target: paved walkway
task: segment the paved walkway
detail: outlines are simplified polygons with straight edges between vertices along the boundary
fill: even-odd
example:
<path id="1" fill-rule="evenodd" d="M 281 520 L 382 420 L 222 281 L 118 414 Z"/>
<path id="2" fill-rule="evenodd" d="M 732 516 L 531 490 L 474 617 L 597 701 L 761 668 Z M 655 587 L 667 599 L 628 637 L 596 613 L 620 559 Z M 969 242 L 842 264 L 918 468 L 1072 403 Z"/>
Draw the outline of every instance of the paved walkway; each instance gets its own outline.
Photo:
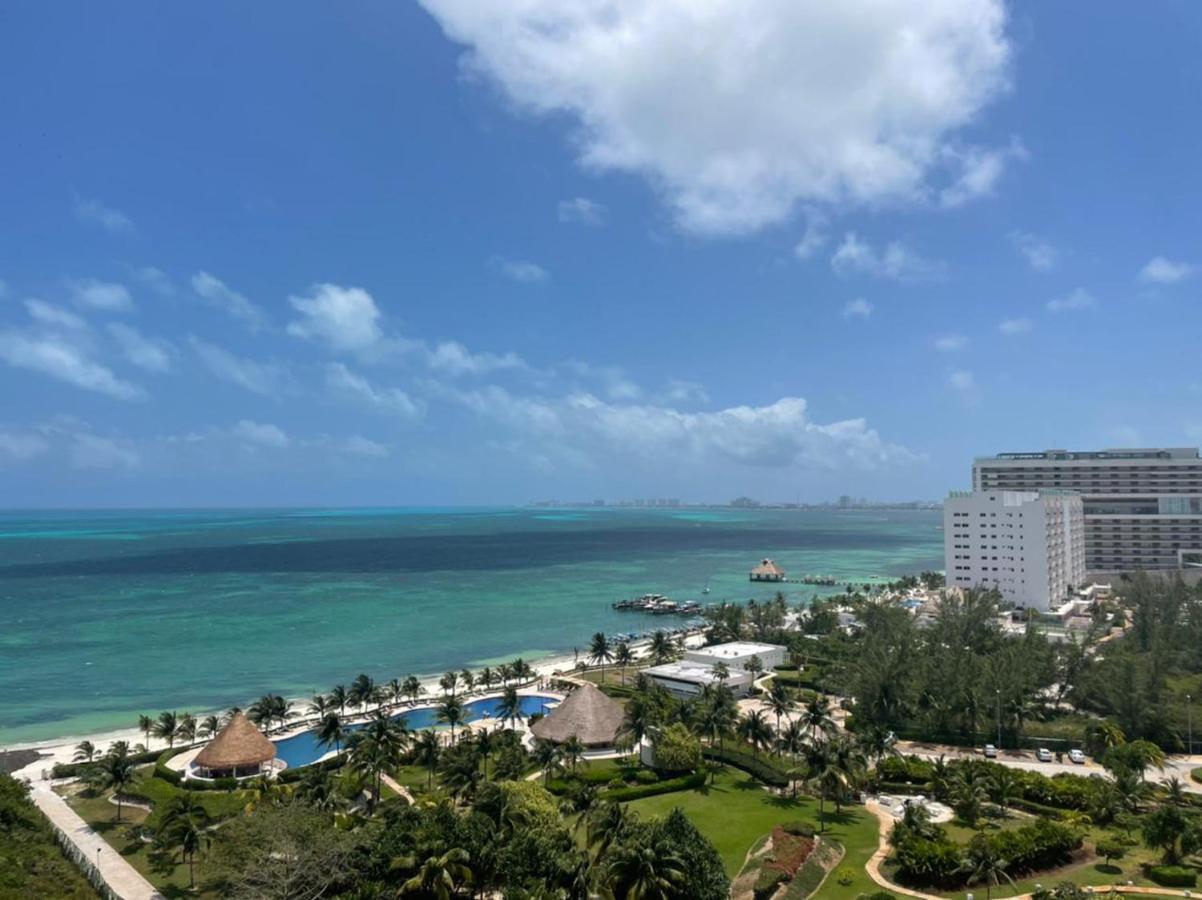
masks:
<path id="1" fill-rule="evenodd" d="M 88 861 L 94 865 L 99 861 L 99 872 L 112 891 L 123 900 L 163 900 L 163 896 L 123 857 L 114 850 L 111 846 L 68 806 L 66 802 L 45 783 L 34 785 L 30 793 L 30 798 L 51 821 L 81 852 Z"/>
<path id="2" fill-rule="evenodd" d="M 386 773 L 381 773 L 381 781 L 403 798 L 412 806 L 416 802 L 414 797 L 408 788 L 398 782 Z"/>

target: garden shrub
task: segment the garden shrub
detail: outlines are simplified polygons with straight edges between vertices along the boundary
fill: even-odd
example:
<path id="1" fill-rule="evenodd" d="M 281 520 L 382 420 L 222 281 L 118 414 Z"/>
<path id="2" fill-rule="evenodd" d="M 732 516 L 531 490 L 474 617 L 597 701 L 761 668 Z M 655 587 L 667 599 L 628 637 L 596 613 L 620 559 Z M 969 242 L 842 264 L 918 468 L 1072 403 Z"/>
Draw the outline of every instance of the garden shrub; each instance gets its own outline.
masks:
<path id="1" fill-rule="evenodd" d="M 934 775 L 935 767 L 930 761 L 913 756 L 898 756 L 881 759 L 878 763 L 876 769 L 878 778 L 882 781 L 909 784 L 919 784 L 929 782 Z"/>
<path id="2" fill-rule="evenodd" d="M 779 887 L 788 877 L 784 871 L 766 867 L 761 869 L 754 884 L 753 893 L 755 900 L 765 900 L 773 896 Z"/>
<path id="3" fill-rule="evenodd" d="M 794 820 L 781 824 L 780 828 L 788 834 L 803 837 L 813 837 L 815 834 L 815 829 L 810 823 L 800 820 Z"/>
<path id="4" fill-rule="evenodd" d="M 1161 886 L 1172 887 L 1191 888 L 1195 886 L 1197 881 L 1197 872 L 1182 866 L 1168 865 L 1161 865 L 1148 867 L 1148 878 Z"/>
<path id="5" fill-rule="evenodd" d="M 694 771 L 702 765 L 702 753 L 700 741 L 682 723 L 673 723 L 661 731 L 654 747 L 654 760 L 656 769 L 670 773 L 681 773 Z"/>
<path id="6" fill-rule="evenodd" d="M 701 788 L 705 783 L 709 773 L 702 771 L 669 779 L 661 780 L 654 784 L 634 786 L 605 791 L 601 795 L 602 799 L 617 802 L 625 802 L 637 799 L 669 793 L 682 790 Z"/>
<path id="7" fill-rule="evenodd" d="M 786 787 L 789 783 L 789 779 L 777 762 L 769 757 L 755 752 L 749 749 L 728 747 L 721 748 L 708 746 L 703 748 L 703 757 L 707 760 L 720 762 L 740 769 L 767 785 L 775 787 Z"/>

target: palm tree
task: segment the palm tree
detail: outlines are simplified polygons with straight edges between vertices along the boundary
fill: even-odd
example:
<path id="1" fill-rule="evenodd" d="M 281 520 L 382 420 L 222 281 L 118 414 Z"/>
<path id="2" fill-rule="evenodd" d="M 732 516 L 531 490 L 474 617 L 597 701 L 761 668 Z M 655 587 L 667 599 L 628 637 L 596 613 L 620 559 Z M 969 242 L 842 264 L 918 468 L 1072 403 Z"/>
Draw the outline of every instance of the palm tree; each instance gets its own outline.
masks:
<path id="1" fill-rule="evenodd" d="M 682 896 L 681 885 L 685 878 L 685 867 L 680 857 L 670 852 L 665 846 L 633 845 L 618 847 L 614 849 L 605 867 L 605 881 L 615 897 L 624 897 L 630 900 L 666 900 Z"/>
<path id="2" fill-rule="evenodd" d="M 73 757 L 73 761 L 92 763 L 97 753 L 97 749 L 93 743 L 87 740 L 77 743 Z"/>
<path id="3" fill-rule="evenodd" d="M 787 687 L 781 682 L 774 679 L 766 699 L 766 704 L 775 717 L 776 723 L 775 730 L 779 734 L 781 726 L 781 717 L 789 712 L 793 706 L 793 701 Z"/>
<path id="4" fill-rule="evenodd" d="M 472 871 L 469 864 L 470 857 L 467 851 L 461 848 L 453 848 L 440 855 L 429 857 L 418 866 L 415 857 L 405 857 L 394 860 L 392 864 L 393 868 L 408 869 L 417 868 L 417 872 L 400 886 L 400 895 L 419 894 L 439 900 L 449 900 L 456 895 L 461 887 L 470 884 L 472 880 Z"/>
<path id="5" fill-rule="evenodd" d="M 329 695 L 329 700 L 331 704 L 337 707 L 340 715 L 345 717 L 346 707 L 350 701 L 349 694 L 345 686 L 341 685 L 336 685 L 331 691 Z"/>
<path id="6" fill-rule="evenodd" d="M 427 789 L 432 788 L 432 779 L 442 751 L 437 735 L 431 730 L 423 730 L 418 736 L 414 745 L 414 761 L 426 767 L 428 771 Z"/>
<path id="7" fill-rule="evenodd" d="M 494 753 L 497 748 L 498 741 L 494 733 L 482 728 L 475 736 L 474 749 L 482 762 L 484 779 L 488 781 L 488 765 L 490 756 Z"/>
<path id="8" fill-rule="evenodd" d="M 503 722 L 508 721 L 513 728 L 522 715 L 521 706 L 521 699 L 516 687 L 508 685 L 503 688 L 502 694 L 496 705 L 496 716 Z"/>
<path id="9" fill-rule="evenodd" d="M 122 791 L 131 784 L 135 777 L 134 766 L 128 755 L 126 742 L 118 742 L 99 761 L 96 765 L 89 770 L 88 777 L 90 784 L 100 789 L 112 789 L 117 808 L 116 820 L 121 822 L 122 804 Z"/>
<path id="10" fill-rule="evenodd" d="M 984 882 L 987 890 L 987 900 L 991 900 L 991 888 L 998 885 L 1003 879 L 1010 884 L 1015 884 L 1007 871 L 1009 863 L 1000 857 L 993 845 L 983 834 L 977 834 L 971 842 L 962 869 L 967 873 L 970 881 Z"/>
<path id="11" fill-rule="evenodd" d="M 660 723 L 661 715 L 660 708 L 655 699 L 650 693 L 643 691 L 638 691 L 630 697 L 626 704 L 623 728 L 634 740 L 636 746 L 641 745 L 642 741 L 653 728 Z"/>
<path id="12" fill-rule="evenodd" d="M 154 735 L 167 741 L 169 748 L 173 747 L 177 732 L 179 722 L 177 714 L 174 712 L 163 711 L 159 716 L 153 727 Z"/>
<path id="13" fill-rule="evenodd" d="M 173 797 L 166 806 L 161 817 L 157 835 L 160 841 L 172 847 L 178 847 L 189 867 L 190 887 L 195 889 L 194 867 L 195 855 L 200 849 L 208 822 L 204 806 L 197 800 L 193 792 L 189 791 Z"/>
<path id="14" fill-rule="evenodd" d="M 475 683 L 475 676 L 470 670 L 464 669 L 459 674 L 459 678 L 463 686 L 465 693 L 470 693 Z"/>
<path id="15" fill-rule="evenodd" d="M 486 667 L 478 674 L 478 683 L 483 687 L 486 692 L 490 689 L 493 684 L 497 682 L 497 676 L 491 667 Z"/>
<path id="16" fill-rule="evenodd" d="M 444 693 L 450 696 L 454 696 L 459 679 L 458 673 L 452 671 L 448 671 L 439 679 L 439 684 Z"/>
<path id="17" fill-rule="evenodd" d="M 763 662 L 759 656 L 753 654 L 743 665 L 744 670 L 750 673 L 753 686 L 755 681 L 764 670 Z"/>
<path id="18" fill-rule="evenodd" d="M 771 746 L 773 742 L 774 734 L 772 727 L 764 717 L 763 713 L 758 710 L 752 710 L 738 722 L 738 733 L 741 738 L 755 748 L 761 750 Z"/>
<path id="19" fill-rule="evenodd" d="M 371 796 L 370 809 L 379 803 L 383 773 L 399 765 L 408 741 L 406 732 L 383 711 L 377 710 L 366 725 L 352 733 L 348 742 L 349 761 L 353 771 L 370 779 L 371 785 Z"/>
<path id="20" fill-rule="evenodd" d="M 138 728 L 144 734 L 145 742 L 149 747 L 151 738 L 151 734 L 154 729 L 154 719 L 148 715 L 139 715 L 138 720 Z"/>
<path id="21" fill-rule="evenodd" d="M 994 798 L 1002 811 L 1003 815 L 1008 814 L 1008 805 L 1011 799 L 1019 793 L 1020 789 L 1017 777 L 1011 769 L 1003 767 L 994 772 L 991 780 Z"/>
<path id="22" fill-rule="evenodd" d="M 498 674 L 502 685 L 507 685 L 508 683 L 514 676 L 513 670 L 511 664 L 507 663 L 503 663 L 498 666 Z"/>
<path id="23" fill-rule="evenodd" d="M 563 744 L 562 749 L 563 758 L 569 763 L 574 774 L 577 767 L 577 763 L 583 758 L 586 748 L 584 744 L 576 734 L 572 734 Z"/>
<path id="24" fill-rule="evenodd" d="M 719 687 L 704 703 L 694 724 L 701 734 L 710 740 L 711 745 L 717 741 L 720 750 L 723 746 L 724 736 L 731 731 L 738 721 L 738 707 L 729 689 Z"/>
<path id="25" fill-rule="evenodd" d="M 838 795 L 847 787 L 849 780 L 848 775 L 841 768 L 836 754 L 829 740 L 812 742 L 806 749 L 806 761 L 809 773 L 809 781 L 817 788 L 820 806 L 819 815 L 821 833 L 825 830 L 824 802 L 829 792 Z"/>
<path id="26" fill-rule="evenodd" d="M 670 661 L 675 655 L 675 648 L 669 635 L 662 630 L 657 630 L 653 635 L 650 644 L 650 653 L 655 664 L 659 665 Z"/>
<path id="27" fill-rule="evenodd" d="M 548 784 L 552 772 L 561 768 L 562 752 L 556 744 L 546 740 L 537 740 L 534 746 L 532 757 L 544 774 L 544 784 Z"/>
<path id="28" fill-rule="evenodd" d="M 1175 806 L 1185 806 L 1189 805 L 1189 799 L 1186 795 L 1185 788 L 1181 780 L 1177 776 L 1173 776 L 1165 780 L 1164 785 L 1166 792 L 1165 798 L 1167 802 Z"/>
<path id="29" fill-rule="evenodd" d="M 819 732 L 830 734 L 836 730 L 836 725 L 832 716 L 829 698 L 825 695 L 815 695 L 805 706 L 800 719 L 810 731 L 811 740 L 816 740 Z"/>
<path id="30" fill-rule="evenodd" d="M 414 675 L 408 675 L 403 682 L 404 692 L 409 699 L 411 704 L 415 704 L 423 693 L 425 693 L 425 689 L 420 680 Z"/>
<path id="31" fill-rule="evenodd" d="M 599 860 L 607 854 L 609 849 L 619 841 L 627 828 L 637 820 L 637 814 L 621 803 L 606 801 L 598 805 L 588 817 L 586 828 L 586 841 L 588 846 L 594 849 L 595 859 Z"/>
<path id="32" fill-rule="evenodd" d="M 463 723 L 466 717 L 466 708 L 461 698 L 451 693 L 440 703 L 437 709 L 437 720 L 449 724 L 451 728 L 451 743 L 455 742 L 455 729 L 458 725 Z"/>
<path id="33" fill-rule="evenodd" d="M 404 695 L 404 685 L 399 679 L 393 678 L 386 684 L 386 691 L 390 706 L 394 707 L 399 705 L 403 699 Z"/>
<path id="34" fill-rule="evenodd" d="M 805 749 L 807 744 L 804 724 L 798 720 L 790 720 L 786 725 L 783 731 L 778 731 L 776 745 L 778 756 L 781 752 L 788 753 L 796 766 L 798 757 Z M 796 796 L 796 784 L 794 780 L 794 796 Z"/>
<path id="35" fill-rule="evenodd" d="M 987 785 L 988 779 L 982 768 L 976 765 L 966 764 L 956 772 L 951 785 L 951 796 L 956 813 L 971 827 L 975 827 L 980 816 L 983 803 L 988 797 Z"/>
<path id="36" fill-rule="evenodd" d="M 334 710 L 336 706 L 327 696 L 320 694 L 316 694 L 311 699 L 307 708 L 307 714 L 316 717 L 319 721 L 328 713 Z"/>
<path id="37" fill-rule="evenodd" d="M 613 662 L 619 666 L 621 682 L 625 684 L 625 674 L 626 668 L 634 663 L 635 659 L 632 649 L 627 641 L 620 641 L 614 648 Z"/>
<path id="38" fill-rule="evenodd" d="M 316 732 L 316 741 L 319 746 L 328 748 L 332 743 L 335 747 L 336 753 L 341 751 L 341 742 L 345 739 L 346 733 L 341 716 L 337 713 L 332 711 L 325 714 L 318 726 Z"/>
<path id="39" fill-rule="evenodd" d="M 191 713 L 186 713 L 180 718 L 176 734 L 178 739 L 187 744 L 192 744 L 196 739 L 198 727 L 197 721 Z"/>
<path id="40" fill-rule="evenodd" d="M 370 701 L 375 689 L 374 681 L 366 673 L 361 673 L 353 680 L 346 699 L 353 705 L 360 707 L 361 711 L 365 708 Z"/>
<path id="41" fill-rule="evenodd" d="M 613 651 L 608 638 L 604 632 L 597 632 L 592 636 L 589 651 L 589 660 L 601 666 L 601 682 L 604 683 L 605 677 L 605 664 L 613 659 Z"/>
<path id="42" fill-rule="evenodd" d="M 219 717 L 215 715 L 209 715 L 202 719 L 198 728 L 197 735 L 200 739 L 212 738 L 221 728 Z"/>

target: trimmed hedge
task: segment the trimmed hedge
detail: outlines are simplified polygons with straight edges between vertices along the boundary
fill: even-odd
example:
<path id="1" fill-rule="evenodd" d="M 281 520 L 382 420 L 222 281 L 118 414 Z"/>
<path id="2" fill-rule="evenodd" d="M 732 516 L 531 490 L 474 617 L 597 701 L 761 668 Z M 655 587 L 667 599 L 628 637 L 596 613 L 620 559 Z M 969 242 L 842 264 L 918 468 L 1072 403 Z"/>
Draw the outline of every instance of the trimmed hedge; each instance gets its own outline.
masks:
<path id="1" fill-rule="evenodd" d="M 633 786 L 604 791 L 599 795 L 603 799 L 616 802 L 625 802 L 684 790 L 701 788 L 705 783 L 709 773 L 705 771 L 698 772 L 660 781 L 654 784 Z"/>
<path id="2" fill-rule="evenodd" d="M 1017 874 L 1047 869 L 1063 864 L 1082 843 L 1081 833 L 1061 823 L 1045 819 L 1038 819 L 1017 829 L 981 836 L 994 854 L 1009 861 L 1011 872 Z M 936 885 L 950 889 L 964 885 L 966 873 L 962 865 L 964 847 L 948 837 L 941 827 L 933 839 L 914 835 L 901 840 L 895 847 L 894 856 L 899 865 L 899 876 L 906 882 L 921 886 Z"/>
<path id="3" fill-rule="evenodd" d="M 723 763 L 738 768 L 767 785 L 777 787 L 786 787 L 790 782 L 784 772 L 763 756 L 744 749 L 727 747 L 723 748 L 707 746 L 702 749 L 705 760 Z"/>
<path id="4" fill-rule="evenodd" d="M 823 858 L 827 853 L 814 851 L 798 871 L 794 878 L 786 890 L 785 897 L 791 900 L 803 900 L 814 894 L 824 881 L 827 875 L 827 870 L 824 865 Z M 842 852 L 840 845 L 836 842 L 824 839 L 823 843 L 835 854 Z"/>
<path id="5" fill-rule="evenodd" d="M 51 774 L 53 778 L 70 778 L 81 777 L 86 771 L 97 763 L 103 754 L 98 754 L 97 759 L 90 763 L 86 762 L 68 763 L 57 763 L 52 767 Z M 142 765 L 156 761 L 160 755 L 160 751 L 148 751 L 140 754 L 131 754 L 128 758 L 133 765 Z"/>
<path id="6" fill-rule="evenodd" d="M 1202 767 L 1198 767 L 1191 770 L 1191 779 L 1196 782 L 1202 783 Z"/>
<path id="7" fill-rule="evenodd" d="M 1195 886 L 1197 881 L 1197 871 L 1180 866 L 1163 865 L 1148 867 L 1148 878 L 1161 886 L 1172 887 L 1191 888 Z"/>

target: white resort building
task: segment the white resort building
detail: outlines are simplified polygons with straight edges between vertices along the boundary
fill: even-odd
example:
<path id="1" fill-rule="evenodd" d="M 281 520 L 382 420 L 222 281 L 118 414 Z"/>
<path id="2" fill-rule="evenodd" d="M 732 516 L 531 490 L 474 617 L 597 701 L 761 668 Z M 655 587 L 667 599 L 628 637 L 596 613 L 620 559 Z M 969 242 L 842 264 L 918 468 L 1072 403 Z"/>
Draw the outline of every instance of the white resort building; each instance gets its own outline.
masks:
<path id="1" fill-rule="evenodd" d="M 786 648 L 778 645 L 740 641 L 686 650 L 683 660 L 647 668 L 646 675 L 676 696 L 686 700 L 698 695 L 706 685 L 716 685 L 723 681 L 738 696 L 745 696 L 752 686 L 753 674 L 746 666 L 754 659 L 758 659 L 760 672 L 769 672 L 785 663 Z M 714 666 L 720 662 L 727 666 L 726 678 L 720 678 Z"/>
<path id="2" fill-rule="evenodd" d="M 963 588 L 980 587 L 995 588 L 1014 605 L 1044 611 L 1060 607 L 1072 588 L 1081 586 L 1086 578 L 1083 505 L 1080 495 L 1063 491 L 977 491 L 951 493 L 944 504 L 945 564 L 948 586 Z"/>

